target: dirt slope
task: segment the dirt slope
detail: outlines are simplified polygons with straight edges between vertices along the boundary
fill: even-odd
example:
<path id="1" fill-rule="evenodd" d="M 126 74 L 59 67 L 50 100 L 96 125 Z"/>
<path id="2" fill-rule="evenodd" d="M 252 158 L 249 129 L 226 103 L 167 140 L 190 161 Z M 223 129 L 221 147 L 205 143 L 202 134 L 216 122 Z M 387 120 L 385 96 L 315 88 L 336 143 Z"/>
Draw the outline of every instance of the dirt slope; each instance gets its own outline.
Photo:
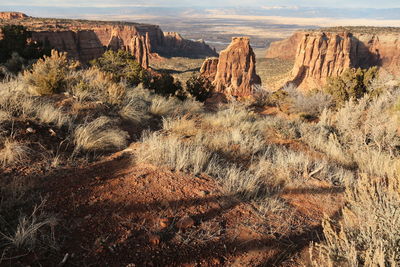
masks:
<path id="1" fill-rule="evenodd" d="M 237 196 L 224 193 L 212 178 L 201 175 L 196 177 L 186 174 L 158 168 L 151 165 L 135 165 L 129 151 L 118 153 L 85 167 L 60 171 L 58 175 L 51 175 L 43 179 L 41 190 L 48 196 L 48 211 L 57 214 L 59 221 L 56 231 L 60 239 L 60 249 L 52 255 L 33 255 L 8 262 L 14 266 L 21 264 L 40 264 L 44 266 L 53 266 L 61 262 L 66 257 L 63 266 L 298 266 L 298 255 L 305 255 L 310 241 L 317 240 L 320 235 L 320 220 L 323 213 L 334 214 L 340 204 L 340 188 L 333 188 L 319 181 L 312 181 L 302 189 L 287 189 L 282 196 L 292 208 L 290 213 L 278 218 L 274 215 L 261 217 L 250 204 L 239 200 Z"/>

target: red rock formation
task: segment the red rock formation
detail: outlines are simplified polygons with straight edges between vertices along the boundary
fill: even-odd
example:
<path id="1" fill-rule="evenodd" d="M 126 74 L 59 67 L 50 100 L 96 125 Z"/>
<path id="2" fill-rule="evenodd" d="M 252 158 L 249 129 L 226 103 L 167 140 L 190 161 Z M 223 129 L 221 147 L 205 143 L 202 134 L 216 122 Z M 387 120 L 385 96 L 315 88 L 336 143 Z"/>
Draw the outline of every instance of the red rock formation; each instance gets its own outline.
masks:
<path id="1" fill-rule="evenodd" d="M 183 56 L 193 58 L 198 58 L 206 56 L 218 56 L 215 50 L 206 44 L 203 40 L 195 41 L 184 39 L 179 33 L 173 32 L 164 32 L 164 38 L 162 44 L 157 46 L 155 51 L 160 54 L 166 56 Z"/>
<path id="2" fill-rule="evenodd" d="M 29 17 L 25 14 L 20 12 L 0 12 L 0 19 L 10 20 L 13 19 L 21 19 Z"/>
<path id="3" fill-rule="evenodd" d="M 131 40 L 129 47 L 129 51 L 135 56 L 136 60 L 140 63 L 143 68 L 148 69 L 149 67 L 149 60 L 150 50 L 148 46 L 149 44 L 148 39 L 148 35 L 144 36 L 137 35 L 139 36 L 134 36 Z"/>
<path id="4" fill-rule="evenodd" d="M 295 57 L 295 63 L 289 81 L 295 83 L 301 90 L 310 90 L 316 88 L 320 88 L 325 85 L 327 81 L 327 77 L 335 77 L 341 75 L 347 68 L 368 68 L 374 66 L 380 67 L 380 70 L 391 74 L 395 76 L 400 76 L 400 38 L 399 34 L 386 32 L 382 29 L 382 33 L 361 33 L 357 32 L 353 34 L 348 32 L 306 32 L 302 33 L 302 37 L 297 46 L 297 51 Z M 275 53 L 269 52 L 270 55 L 275 54 L 276 57 L 283 58 L 284 50 L 280 56 L 279 51 L 275 49 Z M 297 39 L 297 36 L 291 40 Z"/>
<path id="5" fill-rule="evenodd" d="M 295 32 L 290 38 L 275 42 L 272 42 L 267 50 L 266 54 L 266 58 L 278 58 L 287 60 L 295 58 L 297 50 L 297 48 L 304 35 L 304 32 Z"/>
<path id="6" fill-rule="evenodd" d="M 27 27 L 32 33 L 32 37 L 33 41 L 49 42 L 51 46 L 58 50 L 68 52 L 70 57 L 86 62 L 101 56 L 105 49 L 122 49 L 130 51 L 144 67 L 148 67 L 148 59 L 158 56 L 157 52 L 162 56 L 188 56 L 192 57 L 207 56 L 212 56 L 216 55 L 215 51 L 203 42 L 197 42 L 183 39 L 179 34 L 173 33 L 167 33 L 164 35 L 159 26 L 155 25 L 132 23 L 100 22 L 93 22 L 89 21 L 83 22 L 68 20 L 44 19 L 30 18 L 29 23 L 24 20 L 16 22 Z"/>
<path id="7" fill-rule="evenodd" d="M 251 47 L 249 38 L 245 37 L 234 37 L 231 44 L 223 51 L 220 54 L 214 81 L 215 91 L 223 93 L 227 95 L 240 97 L 251 95 L 253 85 L 257 84 L 261 84 L 261 78 L 256 74 L 255 55 Z"/>
<path id="8" fill-rule="evenodd" d="M 200 70 L 200 76 L 201 76 L 211 81 L 214 81 L 217 71 L 217 67 L 218 65 L 219 59 L 215 57 L 211 58 L 208 58 L 204 61 Z"/>

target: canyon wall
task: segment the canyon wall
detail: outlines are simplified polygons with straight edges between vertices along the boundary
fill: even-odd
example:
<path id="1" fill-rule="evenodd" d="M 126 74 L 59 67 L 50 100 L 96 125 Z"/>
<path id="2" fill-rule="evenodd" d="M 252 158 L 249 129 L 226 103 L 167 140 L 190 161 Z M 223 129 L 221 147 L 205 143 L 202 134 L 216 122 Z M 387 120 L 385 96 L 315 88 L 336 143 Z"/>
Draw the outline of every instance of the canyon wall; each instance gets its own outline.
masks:
<path id="1" fill-rule="evenodd" d="M 106 49 L 121 49 L 130 51 L 144 68 L 148 68 L 149 64 L 149 58 L 160 56 L 178 56 L 197 57 L 214 56 L 218 55 L 212 48 L 203 42 L 197 41 L 186 40 L 176 33 L 164 33 L 159 26 L 146 24 L 113 22 L 71 20 L 43 19 L 28 17 L 24 18 L 4 16 L 8 18 L 3 20 L 3 24 L 17 24 L 25 26 L 32 34 L 33 41 L 47 42 L 54 48 L 58 50 L 67 52 L 71 58 L 79 60 L 85 63 L 102 55 Z"/>
<path id="2" fill-rule="evenodd" d="M 256 73 L 256 64 L 255 55 L 251 47 L 249 38 L 245 37 L 233 37 L 230 45 L 225 50 L 221 51 L 220 55 L 218 59 L 214 58 L 208 59 L 204 62 L 200 72 L 203 77 L 213 80 L 213 84 L 215 87 L 215 92 L 224 94 L 228 96 L 241 97 L 245 97 L 252 94 L 253 86 L 261 83 L 261 79 Z"/>
<path id="3" fill-rule="evenodd" d="M 289 83 L 293 83 L 303 90 L 310 90 L 316 88 L 320 88 L 326 84 L 328 77 L 336 77 L 341 75 L 346 69 L 353 68 L 368 68 L 374 66 L 378 66 L 381 73 L 387 73 L 396 76 L 400 76 L 400 34 L 396 32 L 386 32 L 378 33 L 358 32 L 354 33 L 346 32 L 331 32 L 322 31 L 318 32 L 303 32 L 300 40 L 297 35 L 291 42 L 295 39 L 299 39 L 295 56 L 293 58 L 295 61 L 293 69 L 288 80 Z M 281 45 L 281 50 L 277 49 L 278 45 L 274 45 L 267 54 L 284 59 L 287 53 Z"/>
<path id="4" fill-rule="evenodd" d="M 25 14 L 20 12 L 0 12 L 0 19 L 8 20 L 15 19 L 21 19 L 29 17 Z"/>

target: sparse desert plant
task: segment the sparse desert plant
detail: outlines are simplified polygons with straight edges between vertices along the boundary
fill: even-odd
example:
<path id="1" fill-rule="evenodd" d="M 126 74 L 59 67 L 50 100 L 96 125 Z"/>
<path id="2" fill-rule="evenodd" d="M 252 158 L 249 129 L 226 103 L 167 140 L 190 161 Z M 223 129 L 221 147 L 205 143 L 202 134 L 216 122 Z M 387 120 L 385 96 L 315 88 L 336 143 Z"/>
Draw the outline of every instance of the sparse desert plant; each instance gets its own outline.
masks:
<path id="1" fill-rule="evenodd" d="M 121 149 L 127 146 L 128 132 L 123 131 L 116 127 L 111 119 L 107 117 L 103 116 L 98 118 L 93 121 L 85 123 L 77 127 L 74 133 L 75 152 L 79 152 L 83 151 L 88 152 L 97 152 L 112 151 L 116 150 Z"/>
<path id="2" fill-rule="evenodd" d="M 293 87 L 286 87 L 285 89 L 288 94 L 290 98 L 291 106 L 291 112 L 302 113 L 312 117 L 317 117 L 321 114 L 324 109 L 328 109 L 334 106 L 333 98 L 328 94 L 324 92 L 320 91 L 310 92 L 306 93 L 300 92 L 297 88 Z"/>
<path id="3" fill-rule="evenodd" d="M 10 59 L 7 60 L 4 65 L 10 73 L 16 74 L 22 70 L 24 66 L 25 62 L 24 58 L 21 57 L 17 52 L 13 52 Z"/>
<path id="4" fill-rule="evenodd" d="M 195 174 L 205 171 L 210 163 L 214 160 L 211 153 L 206 150 L 202 147 L 195 144 L 185 143 L 181 141 L 178 137 L 170 136 L 164 136 L 159 133 L 147 133 L 142 138 L 141 145 L 136 152 L 136 158 L 138 162 L 145 162 L 167 166 L 177 171 L 189 171 Z"/>
<path id="5" fill-rule="evenodd" d="M 254 101 L 254 105 L 258 107 L 264 107 L 273 104 L 271 100 L 271 98 L 272 92 L 263 87 L 259 85 L 257 85 L 253 87 L 253 90 L 252 94 Z"/>
<path id="6" fill-rule="evenodd" d="M 10 138 L 7 138 L 4 142 L 3 147 L 0 151 L 0 163 L 1 163 L 3 167 L 18 163 L 20 163 L 27 159 L 28 159 L 29 151 L 30 151 L 29 147 L 17 141 Z"/>
<path id="7" fill-rule="evenodd" d="M 32 116 L 37 119 L 41 122 L 47 124 L 53 124 L 58 127 L 67 126 L 71 126 L 72 120 L 72 119 L 68 114 L 60 108 L 56 108 L 53 103 L 42 102 L 38 102 L 34 108 Z"/>
<path id="8" fill-rule="evenodd" d="M 66 79 L 68 75 L 69 70 L 75 66 L 70 64 L 67 58 L 67 54 L 58 52 L 55 50 L 53 50 L 50 57 L 45 56 L 43 59 L 40 59 L 35 63 L 30 71 L 25 71 L 24 75 L 24 79 L 26 83 L 31 89 L 35 93 L 39 95 L 50 95 L 55 93 L 59 93 L 66 89 L 67 81 Z"/>
<path id="9" fill-rule="evenodd" d="M 342 218 L 336 222 L 326 218 L 323 224 L 325 241 L 313 245 L 310 250 L 311 254 L 311 266 L 398 266 L 399 262 L 400 249 L 399 240 L 400 233 L 396 223 L 400 220 L 400 200 L 398 184 L 398 180 L 393 177 L 385 182 L 379 179 L 375 179 L 367 175 L 361 175 L 354 185 L 348 185 L 346 192 L 346 198 L 347 202 L 345 206 L 342 210 Z"/>
<path id="10" fill-rule="evenodd" d="M 81 102 L 88 101 L 100 101 L 104 103 L 108 103 L 112 105 L 116 104 L 120 104 L 125 99 L 127 90 L 126 86 L 124 84 L 115 82 L 113 76 L 113 74 L 102 71 L 97 68 L 93 67 L 86 70 L 83 70 L 72 75 L 71 79 L 75 80 L 77 82 L 71 86 L 71 91 L 74 96 Z"/>
<path id="11" fill-rule="evenodd" d="M 181 116 L 189 113 L 194 114 L 198 113 L 202 111 L 202 106 L 200 102 L 195 101 L 191 99 L 187 99 L 183 101 L 178 99 L 179 98 L 171 97 L 166 98 L 161 96 L 155 95 L 151 100 L 151 104 L 149 110 L 151 114 L 162 117 L 169 116 Z"/>
<path id="12" fill-rule="evenodd" d="M 10 246 L 19 249 L 25 249 L 29 251 L 34 249 L 38 245 L 42 246 L 46 245 L 54 248 L 55 246 L 54 228 L 57 223 L 57 219 L 55 217 L 44 212 L 44 207 L 46 202 L 47 201 L 43 200 L 39 205 L 34 207 L 31 215 L 27 216 L 21 215 L 19 219 L 15 230 L 8 233 L 0 232 L 0 240 L 3 240 L 5 246 L 10 247 Z M 0 258 L 0 264 L 2 259 Z"/>

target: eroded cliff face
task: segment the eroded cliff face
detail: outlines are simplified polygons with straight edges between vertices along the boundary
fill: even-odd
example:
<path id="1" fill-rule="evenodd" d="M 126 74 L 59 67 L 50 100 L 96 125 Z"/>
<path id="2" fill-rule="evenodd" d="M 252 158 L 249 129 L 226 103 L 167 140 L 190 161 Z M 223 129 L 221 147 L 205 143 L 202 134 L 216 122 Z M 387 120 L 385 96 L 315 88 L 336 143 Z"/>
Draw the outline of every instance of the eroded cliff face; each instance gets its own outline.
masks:
<path id="1" fill-rule="evenodd" d="M 201 70 L 201 75 L 210 78 L 214 77 L 213 84 L 215 87 L 215 91 L 229 96 L 240 97 L 245 97 L 251 95 L 252 93 L 253 86 L 257 84 L 261 84 L 261 78 L 256 74 L 255 55 L 251 47 L 249 38 L 245 37 L 234 37 L 230 45 L 225 50 L 221 51 L 220 55 L 218 59 L 207 59 L 204 63 Z"/>
<path id="2" fill-rule="evenodd" d="M 204 61 L 200 70 L 200 76 L 201 76 L 207 79 L 212 82 L 213 81 L 215 80 L 215 76 L 216 76 L 219 59 L 216 57 L 212 57 L 214 58 L 208 58 Z"/>
<path id="3" fill-rule="evenodd" d="M 123 49 L 131 52 L 143 67 L 148 68 L 149 64 L 149 60 L 153 57 L 164 56 L 191 56 L 195 57 L 212 56 L 217 55 L 213 49 L 203 42 L 198 42 L 184 39 L 178 33 L 163 33 L 159 26 L 146 24 L 92 21 L 81 21 L 31 18 L 21 19 L 18 17 L 11 17 L 6 23 L 18 24 L 26 26 L 32 33 L 32 39 L 35 41 L 48 42 L 50 45 L 58 50 L 68 52 L 70 57 L 79 60 L 83 62 L 87 62 L 102 55 L 106 49 Z"/>
<path id="4" fill-rule="evenodd" d="M 158 45 L 154 50 L 161 55 L 168 56 L 183 56 L 193 58 L 199 58 L 207 56 L 212 57 L 218 56 L 218 53 L 204 42 L 203 40 L 195 41 L 184 39 L 179 33 L 173 32 L 165 32 L 164 37 L 162 43 Z"/>
<path id="5" fill-rule="evenodd" d="M 396 33 L 354 33 L 346 32 L 303 32 L 301 38 L 297 45 L 297 50 L 294 57 L 295 63 L 288 82 L 292 82 L 303 90 L 318 89 L 325 85 L 328 77 L 335 77 L 339 76 L 346 70 L 350 68 L 367 68 L 375 66 L 379 67 L 381 72 L 388 73 L 395 76 L 400 76 L 400 34 Z M 282 51 L 275 50 L 275 52 L 269 54 L 279 58 L 283 58 L 287 51 L 281 50 Z M 291 42 L 299 38 L 295 37 Z"/>
<path id="6" fill-rule="evenodd" d="M 25 14 L 20 12 L 0 12 L 0 19 L 10 20 L 11 19 L 21 19 L 29 17 Z"/>

